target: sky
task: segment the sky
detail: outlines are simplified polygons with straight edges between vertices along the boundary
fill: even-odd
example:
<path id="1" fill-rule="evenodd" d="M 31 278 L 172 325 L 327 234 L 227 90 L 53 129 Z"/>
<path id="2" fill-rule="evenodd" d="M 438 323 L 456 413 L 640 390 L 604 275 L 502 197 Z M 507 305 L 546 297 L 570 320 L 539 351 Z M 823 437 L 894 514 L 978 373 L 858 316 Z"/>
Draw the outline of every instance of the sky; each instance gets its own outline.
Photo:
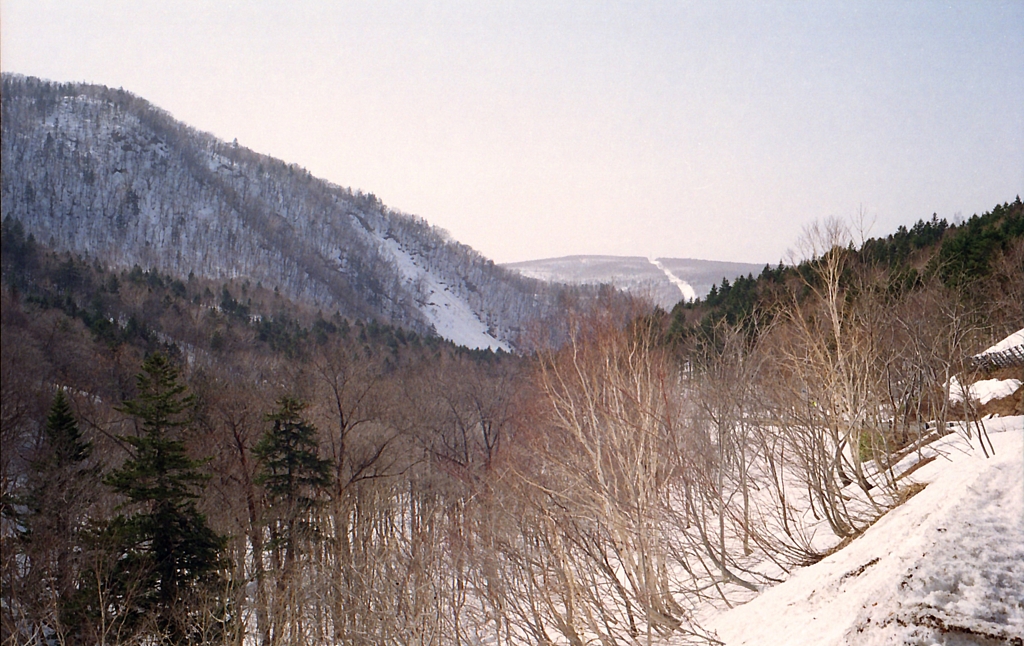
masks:
<path id="1" fill-rule="evenodd" d="M 306 168 L 316 176 L 379 196 L 389 207 L 423 217 L 499 263 L 588 253 L 759 262 L 783 260 L 809 222 L 832 216 L 861 222 L 868 235 L 884 235 L 935 213 L 950 220 L 983 212 L 1024 192 L 1024 0 L 952 2 L 598 2 L 292 1 L 0 0 L 0 70 L 54 80 L 96 83 L 132 91 L 200 130 Z"/>

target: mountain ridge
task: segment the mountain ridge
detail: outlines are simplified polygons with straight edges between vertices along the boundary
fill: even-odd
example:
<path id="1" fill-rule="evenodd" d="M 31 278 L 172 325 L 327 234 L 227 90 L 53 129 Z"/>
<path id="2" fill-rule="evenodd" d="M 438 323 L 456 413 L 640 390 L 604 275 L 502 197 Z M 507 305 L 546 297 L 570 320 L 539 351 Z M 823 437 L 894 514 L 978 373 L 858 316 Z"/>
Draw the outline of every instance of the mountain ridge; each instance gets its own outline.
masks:
<path id="1" fill-rule="evenodd" d="M 525 276 L 551 282 L 588 285 L 609 284 L 635 295 L 647 298 L 663 309 L 669 310 L 680 301 L 704 297 L 716 285 L 724 279 L 732 280 L 738 276 L 761 273 L 763 266 L 758 264 L 678 258 L 578 254 L 568 256 L 507 263 L 502 265 Z"/>
<path id="2" fill-rule="evenodd" d="M 138 265 L 183 277 L 192 272 L 217 280 L 244 278 L 276 287 L 296 299 L 349 317 L 373 318 L 421 333 L 435 332 L 468 347 L 511 348 L 521 342 L 530 321 L 553 315 L 568 290 L 587 299 L 588 290 L 546 284 L 506 270 L 422 219 L 385 206 L 376 196 L 318 179 L 303 168 L 221 140 L 173 119 L 169 113 L 130 93 L 97 85 L 56 83 L 4 73 L 2 84 L 2 219 L 13 218 L 50 247 L 88 255 L 120 268 Z"/>

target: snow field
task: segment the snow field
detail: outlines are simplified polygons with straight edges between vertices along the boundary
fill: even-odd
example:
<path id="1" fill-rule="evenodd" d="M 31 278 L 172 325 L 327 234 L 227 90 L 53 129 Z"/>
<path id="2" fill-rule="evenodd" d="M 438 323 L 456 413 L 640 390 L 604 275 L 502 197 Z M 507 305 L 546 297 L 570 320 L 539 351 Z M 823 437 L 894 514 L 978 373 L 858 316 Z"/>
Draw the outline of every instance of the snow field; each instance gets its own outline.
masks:
<path id="1" fill-rule="evenodd" d="M 789 580 L 765 592 L 747 604 L 710 618 L 706 623 L 727 646 L 781 644 L 796 646 L 912 644 L 980 644 L 1015 643 L 1024 633 L 1024 416 L 985 420 L 995 455 L 987 459 L 959 433 L 937 440 L 922 457 L 933 453 L 939 457 L 914 472 L 912 479 L 927 486 L 909 501 L 886 514 L 852 543 L 814 565 L 795 572 Z"/>

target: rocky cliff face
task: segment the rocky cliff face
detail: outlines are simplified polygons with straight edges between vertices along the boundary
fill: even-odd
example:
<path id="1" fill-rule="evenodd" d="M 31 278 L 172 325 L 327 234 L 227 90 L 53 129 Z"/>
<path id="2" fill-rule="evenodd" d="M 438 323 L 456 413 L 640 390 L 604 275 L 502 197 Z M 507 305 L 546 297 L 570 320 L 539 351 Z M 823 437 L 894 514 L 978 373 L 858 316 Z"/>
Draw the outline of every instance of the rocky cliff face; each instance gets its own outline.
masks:
<path id="1" fill-rule="evenodd" d="M 434 331 L 458 343 L 474 347 L 514 347 L 529 320 L 551 314 L 564 288 L 529 279 L 496 265 L 423 220 L 385 207 L 376 197 L 319 180 L 301 168 L 222 141 L 173 120 L 167 113 L 126 92 L 97 86 L 53 83 L 5 74 L 2 86 L 2 217 L 21 220 L 27 232 L 56 249 L 84 254 L 115 266 L 142 266 L 184 277 L 191 273 L 212 278 L 243 278 L 279 289 L 289 296 L 347 316 L 376 319 L 424 332 Z"/>

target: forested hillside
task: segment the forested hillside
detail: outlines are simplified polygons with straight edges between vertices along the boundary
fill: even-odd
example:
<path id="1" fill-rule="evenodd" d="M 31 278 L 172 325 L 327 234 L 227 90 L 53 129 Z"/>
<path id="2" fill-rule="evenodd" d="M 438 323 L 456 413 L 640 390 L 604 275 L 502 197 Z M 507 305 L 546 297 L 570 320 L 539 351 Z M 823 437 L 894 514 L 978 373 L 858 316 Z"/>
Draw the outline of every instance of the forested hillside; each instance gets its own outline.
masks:
<path id="1" fill-rule="evenodd" d="M 912 477 L 933 441 L 953 431 L 985 456 L 993 447 L 976 401 L 951 402 L 950 387 L 989 371 L 969 357 L 1024 326 L 1024 240 L 1020 199 L 954 226 L 936 218 L 856 246 L 845 225 L 832 219 L 809 227 L 798 244 L 805 261 L 720 285 L 706 298 L 664 314 L 609 290 L 566 290 L 511 276 L 419 220 L 386 209 L 375 198 L 323 183 L 302 170 L 194 132 L 126 92 L 3 77 L 3 198 L 0 363 L 1 643 L 6 644 L 713 644 L 702 613 L 743 602 L 862 535 L 876 520 L 923 488 Z M 469 349 L 433 334 L 466 323 L 465 311 L 477 318 L 482 349 Z M 1003 412 L 1024 413 L 1020 388 L 999 403 Z M 531 352 L 504 352 L 506 340 Z M 528 337 L 528 319 L 543 320 Z"/>
<path id="2" fill-rule="evenodd" d="M 3 223 L 0 418 L 2 425 L 2 643 L 106 644 L 535 643 L 715 643 L 694 613 L 741 602 L 861 534 L 886 511 L 920 490 L 912 476 L 922 446 L 949 431 L 951 419 L 977 451 L 990 450 L 975 408 L 950 403 L 946 383 L 977 370 L 967 358 L 1021 324 L 1024 244 L 1018 232 L 1021 207 L 1017 201 L 955 228 L 934 221 L 854 249 L 836 221 L 807 230 L 812 261 L 750 279 L 753 306 L 727 311 L 735 283 L 698 305 L 667 316 L 629 307 L 619 296 L 570 304 L 547 332 L 560 341 L 529 356 L 462 348 L 431 335 L 331 312 L 246 278 L 219 279 L 107 264 L 92 256 L 53 250 L 12 217 Z M 681 335 L 673 324 L 682 312 L 703 316 Z"/>
<path id="3" fill-rule="evenodd" d="M 821 286 L 818 274 L 825 255 L 835 244 L 845 248 L 843 263 L 843 281 L 858 280 L 858 274 L 873 275 L 873 280 L 887 281 L 881 287 L 894 299 L 936 284 L 959 293 L 974 308 L 990 312 L 994 320 L 1018 320 L 1023 316 L 1020 305 L 1024 300 L 1024 286 L 1019 282 L 1022 259 L 1019 250 L 1024 234 L 1024 206 L 1018 195 L 1014 202 L 997 205 L 990 211 L 958 224 L 951 224 L 935 215 L 929 220 L 920 220 L 909 229 L 903 225 L 887 237 L 866 239 L 856 248 L 848 231 L 839 222 L 831 222 L 832 232 L 817 231 L 818 240 L 804 237 L 798 250 L 809 257 L 794 265 L 766 266 L 756 278 L 753 274 L 716 285 L 705 298 L 679 303 L 673 311 L 671 333 L 674 339 L 700 334 L 707 335 L 722 321 L 732 326 L 740 322 L 748 327 L 769 321 L 773 310 L 789 305 L 794 295 L 782 287 L 787 283 L 802 285 L 795 298 L 811 295 Z M 823 239 L 835 238 L 825 245 Z"/>
<path id="4" fill-rule="evenodd" d="M 528 322 L 551 315 L 564 288 L 526 279 L 496 265 L 422 220 L 385 207 L 374 195 L 340 187 L 313 177 L 304 169 L 219 140 L 173 120 L 167 113 L 128 92 L 90 85 L 54 83 L 5 74 L 2 82 L 2 218 L 19 220 L 26 232 L 52 248 L 85 254 L 112 267 L 153 269 L 183 279 L 192 274 L 217 280 L 246 279 L 328 312 L 404 326 L 421 334 L 432 331 L 468 346 L 509 348 L 521 339 Z"/>
<path id="5" fill-rule="evenodd" d="M 448 515 L 452 496 L 483 475 L 515 434 L 511 407 L 519 396 L 522 360 L 511 354 L 462 348 L 439 338 L 380 323 L 329 315 L 248 281 L 182 280 L 155 270 L 115 269 L 74 254 L 52 252 L 8 219 L 3 228 L 2 386 L 3 590 L 2 643 L 140 643 L 158 635 L 161 643 L 235 643 L 245 635 L 262 642 L 324 641 L 347 634 L 375 635 L 386 641 L 422 623 L 432 594 L 413 586 L 396 592 L 394 580 L 427 575 L 418 568 L 449 560 L 439 549 L 449 539 L 425 527 L 410 536 L 400 520 L 411 512 L 427 524 Z M 329 612 L 330 632 L 309 623 L 309 613 Z M 434 551 L 406 562 L 425 543 Z M 453 591 L 429 603 L 453 604 Z"/>

